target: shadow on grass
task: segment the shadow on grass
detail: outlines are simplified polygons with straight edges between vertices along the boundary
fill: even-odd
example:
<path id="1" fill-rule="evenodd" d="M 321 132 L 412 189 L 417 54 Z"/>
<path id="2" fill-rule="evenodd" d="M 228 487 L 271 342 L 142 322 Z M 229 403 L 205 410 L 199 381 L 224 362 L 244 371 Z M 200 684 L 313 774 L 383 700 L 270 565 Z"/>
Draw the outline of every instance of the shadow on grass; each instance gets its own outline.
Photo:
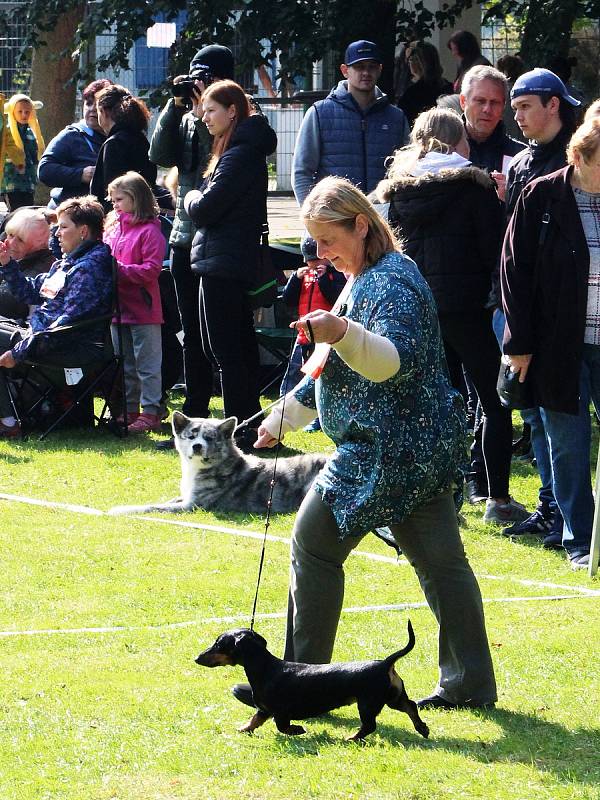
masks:
<path id="1" fill-rule="evenodd" d="M 375 743 L 377 735 L 391 745 L 398 745 L 407 749 L 451 751 L 484 763 L 520 763 L 551 774 L 557 780 L 566 784 L 576 782 L 596 786 L 600 781 L 600 762 L 597 757 L 598 730 L 589 728 L 568 729 L 562 725 L 534 715 L 498 708 L 471 712 L 498 725 L 502 730 L 502 735 L 491 741 L 480 738 L 473 740 L 458 737 L 436 736 L 435 729 L 436 718 L 439 713 L 446 715 L 454 712 L 422 713 L 432 731 L 429 739 L 424 739 L 410 727 L 378 723 L 376 732 L 366 739 L 365 747 Z M 306 756 L 318 753 L 319 749 L 329 745 L 337 745 L 358 729 L 360 722 L 358 718 L 336 717 L 333 713 L 319 719 L 340 730 L 340 738 L 321 731 L 310 734 L 311 719 L 306 722 L 307 736 L 288 737 L 277 733 L 279 747 L 297 756 Z"/>

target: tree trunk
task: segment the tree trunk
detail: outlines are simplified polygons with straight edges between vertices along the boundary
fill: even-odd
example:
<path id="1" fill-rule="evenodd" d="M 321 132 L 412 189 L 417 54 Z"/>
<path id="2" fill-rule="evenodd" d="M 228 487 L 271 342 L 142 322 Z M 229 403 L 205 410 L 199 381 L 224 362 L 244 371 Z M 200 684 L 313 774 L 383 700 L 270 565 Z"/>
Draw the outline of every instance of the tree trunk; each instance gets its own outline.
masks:
<path id="1" fill-rule="evenodd" d="M 83 20 L 86 4 L 82 4 L 64 13 L 53 30 L 42 34 L 45 45 L 34 50 L 32 57 L 32 71 L 30 95 L 32 99 L 43 101 L 44 107 L 38 113 L 41 129 L 46 143 L 68 124 L 74 121 L 76 93 L 76 85 L 68 84 L 78 65 L 77 59 L 69 57 L 56 58 L 57 54 L 64 50 L 71 52 L 74 47 L 76 27 Z M 49 189 L 42 184 L 38 184 L 36 195 L 36 202 L 46 204 L 49 198 Z"/>

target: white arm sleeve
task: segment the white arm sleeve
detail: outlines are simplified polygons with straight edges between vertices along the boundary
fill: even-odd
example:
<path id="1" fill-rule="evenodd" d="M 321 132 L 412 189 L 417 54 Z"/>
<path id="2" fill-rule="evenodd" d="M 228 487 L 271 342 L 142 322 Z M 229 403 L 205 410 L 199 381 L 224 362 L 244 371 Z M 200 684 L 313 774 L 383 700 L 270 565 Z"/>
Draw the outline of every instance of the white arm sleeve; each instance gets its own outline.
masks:
<path id="1" fill-rule="evenodd" d="M 377 383 L 385 381 L 397 373 L 400 368 L 400 358 L 396 347 L 392 341 L 380 335 L 368 331 L 359 323 L 347 319 L 348 326 L 346 332 L 342 338 L 332 346 L 348 366 L 367 379 Z"/>

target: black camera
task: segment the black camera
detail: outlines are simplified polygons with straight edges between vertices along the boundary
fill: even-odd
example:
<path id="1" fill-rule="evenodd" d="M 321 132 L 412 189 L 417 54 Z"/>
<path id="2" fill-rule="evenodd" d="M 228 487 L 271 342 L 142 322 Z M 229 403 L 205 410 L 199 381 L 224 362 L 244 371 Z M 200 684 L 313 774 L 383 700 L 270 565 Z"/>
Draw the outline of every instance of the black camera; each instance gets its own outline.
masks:
<path id="1" fill-rule="evenodd" d="M 182 98 L 185 104 L 191 107 L 193 98 L 193 91 L 196 81 L 202 81 L 206 87 L 213 82 L 214 77 L 210 69 L 207 65 L 196 65 L 192 74 L 183 76 L 177 83 L 173 83 L 171 90 L 173 97 Z"/>

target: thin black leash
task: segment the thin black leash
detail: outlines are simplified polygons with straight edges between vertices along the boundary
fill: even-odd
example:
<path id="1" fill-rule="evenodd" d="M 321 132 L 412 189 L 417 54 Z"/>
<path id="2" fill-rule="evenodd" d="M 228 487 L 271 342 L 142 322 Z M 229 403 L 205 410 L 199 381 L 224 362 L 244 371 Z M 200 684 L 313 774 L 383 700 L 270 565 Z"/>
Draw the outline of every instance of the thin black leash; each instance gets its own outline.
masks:
<path id="1" fill-rule="evenodd" d="M 277 465 L 282 445 L 281 437 L 286 401 L 287 391 L 283 396 L 281 414 L 278 433 L 278 441 L 276 446 L 272 476 L 270 484 L 270 490 L 267 502 L 267 507 L 264 532 L 262 543 L 255 593 L 251 615 L 250 630 L 254 630 L 256 611 L 261 580 L 265 557 L 267 536 L 270 522 L 273 495 L 276 482 L 276 475 Z M 288 355 L 285 376 L 289 369 L 291 357 L 296 341 L 294 338 L 290 351 Z M 279 401 L 275 401 L 269 408 L 279 403 Z"/>

